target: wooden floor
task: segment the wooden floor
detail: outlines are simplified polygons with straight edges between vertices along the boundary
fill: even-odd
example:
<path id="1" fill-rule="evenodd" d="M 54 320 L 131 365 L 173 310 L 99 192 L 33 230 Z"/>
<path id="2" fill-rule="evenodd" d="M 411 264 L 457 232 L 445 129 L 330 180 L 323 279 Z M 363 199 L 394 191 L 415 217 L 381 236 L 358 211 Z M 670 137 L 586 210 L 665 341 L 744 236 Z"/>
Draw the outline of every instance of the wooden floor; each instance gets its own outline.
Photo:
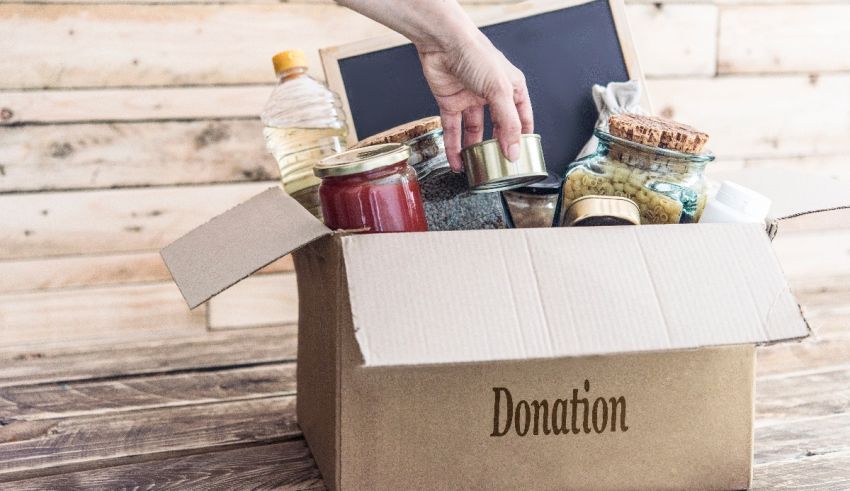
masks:
<path id="1" fill-rule="evenodd" d="M 5 348 L 0 355 L 0 489 L 121 488 L 133 489 L 242 488 L 324 489 L 323 482 L 301 435 L 294 414 L 296 392 L 295 381 L 296 329 L 292 325 L 211 332 L 200 335 L 127 342 L 54 345 L 41 349 Z M 850 483 L 850 276 L 799 276 L 792 264 L 785 266 L 794 278 L 793 286 L 813 327 L 814 337 L 804 342 L 759 348 L 755 443 L 755 488 L 849 489 Z"/>

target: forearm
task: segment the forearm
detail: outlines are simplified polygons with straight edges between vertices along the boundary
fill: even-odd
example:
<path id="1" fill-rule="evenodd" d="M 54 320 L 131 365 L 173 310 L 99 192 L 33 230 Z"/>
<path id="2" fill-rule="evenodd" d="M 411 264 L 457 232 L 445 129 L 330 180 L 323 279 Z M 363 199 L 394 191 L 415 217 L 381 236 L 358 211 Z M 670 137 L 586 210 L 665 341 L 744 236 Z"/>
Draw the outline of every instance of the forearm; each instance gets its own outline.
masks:
<path id="1" fill-rule="evenodd" d="M 479 33 L 474 24 L 456 0 L 337 0 L 339 4 L 346 6 L 400 33 L 412 41 L 420 51 L 445 48 L 473 40 Z"/>

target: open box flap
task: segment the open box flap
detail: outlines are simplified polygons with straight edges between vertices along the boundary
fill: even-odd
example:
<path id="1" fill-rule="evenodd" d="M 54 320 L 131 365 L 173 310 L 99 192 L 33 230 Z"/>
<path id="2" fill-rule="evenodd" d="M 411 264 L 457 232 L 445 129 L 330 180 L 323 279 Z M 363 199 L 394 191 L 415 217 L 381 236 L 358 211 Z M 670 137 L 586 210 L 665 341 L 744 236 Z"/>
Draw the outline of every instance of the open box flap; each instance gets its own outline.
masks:
<path id="1" fill-rule="evenodd" d="M 772 238 L 778 231 L 809 230 L 823 230 L 846 227 L 850 227 L 850 182 L 818 174 L 809 173 L 786 167 L 776 167 L 769 169 L 746 169 L 719 174 L 712 177 L 733 181 L 764 194 L 772 200 L 772 204 L 768 225 L 769 234 Z"/>
<path id="2" fill-rule="evenodd" d="M 366 366 L 443 363 L 592 355 L 778 341 L 808 336 L 808 330 L 762 227 L 754 224 L 705 224 L 701 225 L 537 229 L 350 236 L 342 238 L 355 333 Z"/>
<path id="3" fill-rule="evenodd" d="M 273 187 L 200 226 L 161 250 L 161 255 L 190 308 L 195 307 L 277 259 L 323 236 L 332 232 L 279 187 Z"/>

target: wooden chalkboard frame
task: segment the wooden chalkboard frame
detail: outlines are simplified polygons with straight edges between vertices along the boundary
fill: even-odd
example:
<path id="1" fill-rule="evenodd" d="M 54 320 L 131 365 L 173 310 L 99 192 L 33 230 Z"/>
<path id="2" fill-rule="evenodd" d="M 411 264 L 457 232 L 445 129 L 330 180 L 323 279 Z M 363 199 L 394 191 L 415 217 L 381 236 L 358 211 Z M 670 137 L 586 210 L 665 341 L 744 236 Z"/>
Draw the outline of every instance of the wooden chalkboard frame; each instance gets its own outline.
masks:
<path id="1" fill-rule="evenodd" d="M 407 44 L 411 41 L 398 34 L 393 34 L 368 39 L 344 45 L 320 49 L 320 55 L 327 83 L 331 90 L 340 95 L 346 116 L 349 131 L 347 143 L 351 146 L 358 141 L 357 130 L 353 120 L 340 68 L 340 60 Z M 644 89 L 642 93 L 642 105 L 651 111 L 651 104 L 646 88 L 645 79 L 635 50 L 626 16 L 623 0 L 608 0 L 627 73 L 630 79 L 639 80 Z M 594 0 L 546 0 L 519 3 L 505 6 L 504 11 L 476 23 L 480 27 L 491 25 L 589 3 Z"/>

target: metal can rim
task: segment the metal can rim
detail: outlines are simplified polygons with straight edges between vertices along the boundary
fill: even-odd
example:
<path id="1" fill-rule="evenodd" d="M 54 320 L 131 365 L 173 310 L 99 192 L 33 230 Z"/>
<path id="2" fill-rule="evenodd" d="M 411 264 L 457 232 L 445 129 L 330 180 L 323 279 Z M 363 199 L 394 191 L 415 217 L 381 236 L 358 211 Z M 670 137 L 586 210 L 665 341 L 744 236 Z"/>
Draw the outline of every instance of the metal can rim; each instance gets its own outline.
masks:
<path id="1" fill-rule="evenodd" d="M 325 158 L 315 165 L 313 172 L 319 178 L 343 176 L 362 173 L 393 165 L 409 159 L 410 155 L 410 147 L 402 143 L 389 143 L 369 146 L 348 150 Z"/>
<path id="2" fill-rule="evenodd" d="M 599 207 L 599 201 L 603 201 L 607 204 L 616 201 L 623 206 L 627 207 L 631 212 L 624 209 L 618 210 L 597 210 L 608 216 L 616 217 L 635 225 L 640 225 L 640 207 L 632 200 L 628 198 L 620 196 L 596 195 L 587 195 L 576 199 L 571 202 L 564 212 L 565 226 L 572 226 L 581 221 L 594 216 L 602 216 L 602 213 L 596 214 L 587 212 L 580 214 L 576 209 L 576 205 L 586 204 L 592 200 L 596 201 L 595 205 Z"/>
<path id="3" fill-rule="evenodd" d="M 497 139 L 491 138 L 468 146 L 463 148 L 462 151 L 470 150 L 476 147 L 478 147 L 491 144 L 498 141 Z M 535 133 L 528 133 L 520 135 L 522 140 L 527 138 L 532 139 L 541 140 L 540 135 Z"/>
<path id="4" fill-rule="evenodd" d="M 521 175 L 503 177 L 483 184 L 475 187 L 470 187 L 470 192 L 478 194 L 500 191 L 507 191 L 517 189 L 542 180 L 546 178 L 546 172 L 542 173 L 532 173 Z"/>
<path id="5" fill-rule="evenodd" d="M 546 179 L 548 177 L 539 134 L 522 134 L 520 141 L 520 157 L 515 161 L 508 160 L 504 155 L 496 139 L 490 139 L 468 146 L 460 151 L 470 190 L 478 193 L 502 191 L 524 186 Z"/>

